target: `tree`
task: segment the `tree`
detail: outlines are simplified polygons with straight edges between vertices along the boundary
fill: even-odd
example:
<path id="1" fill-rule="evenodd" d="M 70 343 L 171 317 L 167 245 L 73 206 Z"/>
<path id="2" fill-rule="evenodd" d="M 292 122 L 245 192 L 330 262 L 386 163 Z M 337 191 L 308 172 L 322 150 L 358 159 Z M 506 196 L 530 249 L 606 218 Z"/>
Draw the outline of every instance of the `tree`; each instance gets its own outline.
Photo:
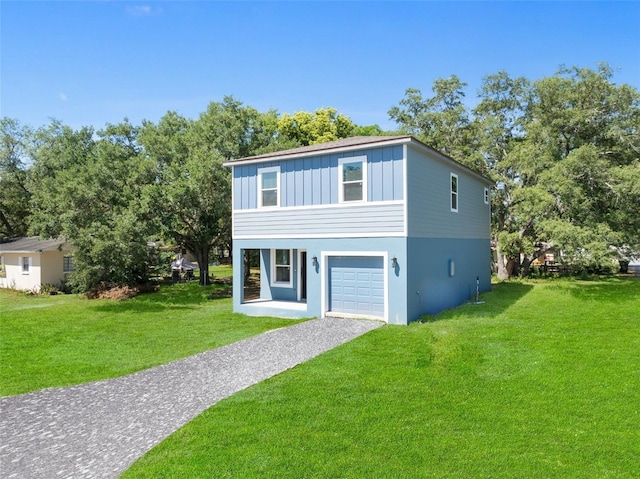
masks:
<path id="1" fill-rule="evenodd" d="M 498 254 L 498 277 L 505 278 L 518 273 L 527 275 L 531 262 L 551 250 L 561 251 L 563 258 L 575 268 L 589 270 L 603 270 L 610 264 L 612 257 L 626 245 L 638 245 L 638 191 L 633 181 L 638 169 L 638 93 L 626 85 L 615 86 L 609 67 L 601 66 L 598 71 L 575 68 L 562 68 L 553 76 L 539 80 L 530 85 L 525 79 L 511 79 L 504 72 L 486 79 L 482 92 L 482 100 L 475 111 L 483 136 L 482 148 L 497 186 L 493 204 L 493 232 Z"/>
<path id="2" fill-rule="evenodd" d="M 0 239 L 14 237 L 23 236 L 27 234 L 30 211 L 29 205 L 31 194 L 26 185 L 27 173 L 25 162 L 28 158 L 28 147 L 32 131 L 27 127 L 21 126 L 18 121 L 4 117 L 0 121 L 0 193 Z"/>
<path id="3" fill-rule="evenodd" d="M 531 225 L 537 215 L 544 214 L 548 200 L 543 192 L 529 188 L 535 188 L 538 172 L 546 167 L 540 160 L 540 155 L 528 146 L 523 146 L 525 117 L 529 99 L 530 83 L 524 78 L 512 78 L 503 70 L 496 74 L 485 77 L 479 95 L 481 101 L 473 111 L 475 127 L 478 137 L 478 145 L 486 163 L 486 173 L 497 185 L 492 196 L 492 241 L 496 250 L 496 268 L 499 279 L 507 279 L 518 267 L 520 254 L 525 250 L 529 252 L 524 236 L 529 233 Z M 528 211 L 521 211 L 526 207 Z"/>
<path id="4" fill-rule="evenodd" d="M 140 149 L 136 141 L 137 129 L 126 122 L 116 125 L 110 125 L 96 134 L 90 127 L 75 131 L 57 122 L 36 132 L 33 154 L 34 163 L 29 173 L 29 183 L 33 192 L 32 205 L 31 232 L 47 237 L 66 237 L 74 248 L 74 264 L 76 268 L 70 279 L 75 291 L 89 291 L 101 282 L 132 286 L 147 281 L 152 254 L 147 242 L 153 230 L 152 209 L 143 201 L 142 190 L 152 177 L 140 156 Z"/>
<path id="5" fill-rule="evenodd" d="M 284 138 L 295 142 L 295 146 L 304 146 L 336 140 L 353 136 L 356 127 L 350 119 L 346 116 L 338 113 L 335 108 L 328 107 L 317 109 L 314 113 L 302 111 L 297 112 L 292 115 L 286 113 L 281 116 L 277 122 L 277 127 L 278 131 Z"/>
<path id="6" fill-rule="evenodd" d="M 423 99 L 419 90 L 409 89 L 400 106 L 390 109 L 390 116 L 400 124 L 402 129 L 494 180 L 496 185 L 492 198 L 492 240 L 497 252 L 497 271 L 500 278 L 507 278 L 514 274 L 527 275 L 532 262 L 550 250 L 561 251 L 564 258 L 574 266 L 595 270 L 607 268 L 613 256 L 640 250 L 640 186 L 640 98 L 637 90 L 627 85 L 617 86 L 612 80 L 612 71 L 607 65 L 600 65 L 597 71 L 583 68 L 562 68 L 554 75 L 531 83 L 524 78 L 511 78 L 505 71 L 485 77 L 479 96 L 481 100 L 470 117 L 462 104 L 464 84 L 455 77 L 434 82 L 434 98 Z"/>
<path id="7" fill-rule="evenodd" d="M 470 119 L 470 113 L 464 102 L 465 98 L 464 88 L 468 85 L 462 81 L 457 76 L 453 75 L 446 79 L 438 79 L 434 81 L 432 88 L 434 96 L 427 98 L 423 98 L 421 90 L 413 88 L 407 89 L 404 97 L 400 102 L 400 106 L 394 106 L 389 111 L 389 117 L 400 125 L 400 131 L 414 136 L 433 148 L 455 159 L 465 165 L 482 173 L 484 172 L 484 163 L 475 145 L 475 137 L 474 126 Z"/>
<path id="8" fill-rule="evenodd" d="M 149 201 L 153 203 L 161 222 L 164 236 L 178 244 L 187 248 L 195 255 L 200 267 L 200 281 L 202 285 L 208 284 L 209 253 L 213 247 L 229 248 L 231 241 L 231 195 L 230 172 L 222 163 L 227 160 L 253 154 L 256 150 L 266 147 L 272 136 L 267 123 L 255 109 L 248 107 L 230 97 L 226 97 L 222 103 L 212 102 L 206 111 L 195 121 L 190 121 L 173 112 L 167 113 L 156 126 L 149 122 L 144 124 L 139 138 L 148 157 L 154 164 L 155 182 L 147 188 Z"/>

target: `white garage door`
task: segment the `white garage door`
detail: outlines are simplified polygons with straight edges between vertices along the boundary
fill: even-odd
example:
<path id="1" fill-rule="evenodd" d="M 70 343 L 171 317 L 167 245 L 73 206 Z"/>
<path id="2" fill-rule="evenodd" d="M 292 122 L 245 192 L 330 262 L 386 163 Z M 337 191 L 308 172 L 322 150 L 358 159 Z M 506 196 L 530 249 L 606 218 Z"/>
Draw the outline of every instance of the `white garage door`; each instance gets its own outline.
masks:
<path id="1" fill-rule="evenodd" d="M 360 316 L 384 317 L 384 268 L 383 257 L 359 257 L 341 256 L 329 258 L 329 312 L 334 313 L 343 313 Z"/>

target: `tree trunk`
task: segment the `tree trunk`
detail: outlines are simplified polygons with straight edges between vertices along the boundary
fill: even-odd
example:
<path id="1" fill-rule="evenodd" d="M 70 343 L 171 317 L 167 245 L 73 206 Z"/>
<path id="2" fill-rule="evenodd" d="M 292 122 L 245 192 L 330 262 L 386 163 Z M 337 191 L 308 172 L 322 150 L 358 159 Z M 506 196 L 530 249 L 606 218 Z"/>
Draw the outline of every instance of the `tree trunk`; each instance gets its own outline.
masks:
<path id="1" fill-rule="evenodd" d="M 199 267 L 200 272 L 199 283 L 201 286 L 205 286 L 209 284 L 209 256 L 210 248 L 207 244 L 207 246 L 200 246 L 197 251 L 194 251 Z"/>
<path id="2" fill-rule="evenodd" d="M 533 263 L 534 258 L 528 258 L 526 255 L 521 265 L 521 270 L 520 270 L 522 278 L 523 277 L 528 277 L 530 273 L 530 268 L 532 261 Z"/>
<path id="3" fill-rule="evenodd" d="M 511 268 L 508 268 L 508 264 L 509 262 L 505 256 L 502 252 L 498 244 L 496 252 L 497 258 L 497 273 L 498 279 L 502 280 L 506 280 L 510 278 L 510 273 L 512 269 L 513 265 L 511 265 Z"/>

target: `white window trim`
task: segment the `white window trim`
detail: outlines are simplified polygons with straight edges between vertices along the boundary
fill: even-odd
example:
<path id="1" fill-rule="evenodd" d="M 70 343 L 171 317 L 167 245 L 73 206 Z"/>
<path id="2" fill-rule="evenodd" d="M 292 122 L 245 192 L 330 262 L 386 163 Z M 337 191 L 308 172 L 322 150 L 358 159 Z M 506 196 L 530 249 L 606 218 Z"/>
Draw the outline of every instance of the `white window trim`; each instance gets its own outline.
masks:
<path id="1" fill-rule="evenodd" d="M 271 276 L 271 287 L 284 287 L 291 288 L 293 285 L 293 250 L 285 248 L 275 248 L 270 250 Z M 276 249 L 281 249 L 289 251 L 289 270 L 290 268 L 289 281 L 287 282 L 280 282 L 276 281 Z"/>
<path id="2" fill-rule="evenodd" d="M 280 187 L 281 183 L 280 178 L 280 167 L 278 166 L 273 167 L 259 168 L 258 171 L 257 196 L 258 208 L 275 208 L 280 206 L 280 200 L 281 192 Z M 263 202 L 262 175 L 266 173 L 273 173 L 274 171 L 276 174 L 276 205 L 263 206 Z"/>
<path id="3" fill-rule="evenodd" d="M 21 257 L 20 262 L 21 273 L 24 275 L 29 275 L 32 267 L 32 258 L 30 257 Z M 26 261 L 27 269 L 25 270 L 24 266 Z"/>
<path id="4" fill-rule="evenodd" d="M 296 267 L 297 273 L 297 301 L 301 301 L 302 288 L 301 286 L 303 281 L 302 274 L 302 254 L 307 252 L 303 249 L 299 249 L 297 252 L 297 269 Z M 307 255 L 307 276 L 310 268 L 311 270 L 311 263 Z M 308 295 L 308 283 L 307 285 L 307 297 Z"/>
<path id="5" fill-rule="evenodd" d="M 348 204 L 366 202 L 368 197 L 368 184 L 367 175 L 368 169 L 367 158 L 366 154 L 361 156 L 340 158 L 338 160 L 339 169 L 338 174 L 338 202 Z M 344 201 L 343 165 L 346 163 L 352 163 L 354 162 L 362 162 L 363 166 L 363 171 L 362 180 L 363 184 L 362 193 L 363 197 L 361 200 L 349 201 Z"/>
<path id="6" fill-rule="evenodd" d="M 451 173 L 450 176 L 450 189 L 449 202 L 452 212 L 458 212 L 459 206 L 459 193 L 460 187 L 459 189 L 460 184 L 459 179 L 457 174 Z M 453 196 L 455 194 L 456 202 L 455 208 L 453 207 L 452 202 Z M 453 191 L 453 181 L 454 177 L 456 180 L 456 191 Z"/>

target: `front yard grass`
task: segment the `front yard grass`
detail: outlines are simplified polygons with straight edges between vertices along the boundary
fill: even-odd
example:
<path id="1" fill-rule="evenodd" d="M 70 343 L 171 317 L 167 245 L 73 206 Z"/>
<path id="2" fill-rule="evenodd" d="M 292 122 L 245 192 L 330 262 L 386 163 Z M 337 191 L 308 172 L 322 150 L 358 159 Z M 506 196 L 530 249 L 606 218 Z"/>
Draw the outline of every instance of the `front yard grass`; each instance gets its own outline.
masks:
<path id="1" fill-rule="evenodd" d="M 193 282 L 162 286 L 160 292 L 140 295 L 127 301 L 101 300 L 88 300 L 76 295 L 30 296 L 14 291 L 0 290 L 0 396 L 19 394 L 50 387 L 64 386 L 119 376 L 162 364 L 259 334 L 267 330 L 290 325 L 297 321 L 269 318 L 252 318 L 232 313 L 231 298 L 216 299 L 227 285 L 216 284 L 203 288 Z"/>
<path id="2" fill-rule="evenodd" d="M 482 296 L 486 304 L 462 306 L 408 327 L 383 327 L 218 403 L 144 456 L 122 477 L 129 478 L 222 478 L 226 477 L 261 478 L 448 478 L 593 478 L 636 478 L 640 451 L 640 280 L 609 279 L 596 281 L 556 281 L 496 284 L 493 291 Z"/>

